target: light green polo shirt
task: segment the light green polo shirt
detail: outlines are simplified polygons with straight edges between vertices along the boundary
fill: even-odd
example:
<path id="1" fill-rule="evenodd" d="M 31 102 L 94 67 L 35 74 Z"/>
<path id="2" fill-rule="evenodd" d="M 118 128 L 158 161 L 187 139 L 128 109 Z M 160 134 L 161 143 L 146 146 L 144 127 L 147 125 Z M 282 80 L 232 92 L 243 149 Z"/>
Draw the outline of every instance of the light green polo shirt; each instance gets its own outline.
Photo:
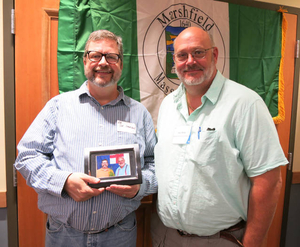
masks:
<path id="1" fill-rule="evenodd" d="M 157 127 L 158 142 L 155 148 L 156 175 L 158 180 L 158 214 L 166 226 L 202 236 L 212 235 L 237 223 L 242 219 L 247 220 L 248 197 L 250 188 L 250 177 L 260 175 L 274 168 L 288 163 L 281 148 L 276 129 L 267 107 L 259 95 L 244 86 L 225 78 L 218 72 L 210 88 L 202 98 L 202 105 L 189 116 L 188 111 L 184 86 L 181 84 L 178 89 L 164 99 L 160 108 Z"/>

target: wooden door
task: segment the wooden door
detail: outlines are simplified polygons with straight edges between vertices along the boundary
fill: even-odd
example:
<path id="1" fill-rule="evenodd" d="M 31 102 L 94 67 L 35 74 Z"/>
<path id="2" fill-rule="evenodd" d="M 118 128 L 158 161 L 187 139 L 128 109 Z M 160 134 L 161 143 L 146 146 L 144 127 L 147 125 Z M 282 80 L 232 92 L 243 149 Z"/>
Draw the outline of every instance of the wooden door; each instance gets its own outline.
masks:
<path id="1" fill-rule="evenodd" d="M 56 67 L 56 56 L 50 56 L 56 53 L 59 0 L 29 0 L 31 1 L 16 0 L 15 3 L 15 89 L 16 109 L 16 142 L 17 144 L 35 117 L 42 108 L 47 100 L 58 93 L 57 79 Z M 39 247 L 44 246 L 45 226 L 45 221 L 46 217 L 37 207 L 37 196 L 34 190 L 28 187 L 24 180 L 18 172 L 18 185 L 17 189 L 19 242 L 19 247 Z"/>

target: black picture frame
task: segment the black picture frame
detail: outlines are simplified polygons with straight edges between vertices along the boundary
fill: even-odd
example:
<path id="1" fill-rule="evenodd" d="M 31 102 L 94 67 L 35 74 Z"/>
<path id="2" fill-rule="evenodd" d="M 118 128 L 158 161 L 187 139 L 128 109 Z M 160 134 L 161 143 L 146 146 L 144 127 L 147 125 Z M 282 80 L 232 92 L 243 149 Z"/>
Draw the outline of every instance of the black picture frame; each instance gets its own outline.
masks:
<path id="1" fill-rule="evenodd" d="M 141 184 L 142 182 L 141 168 L 139 146 L 138 144 L 131 144 L 127 145 L 112 146 L 100 147 L 93 147 L 84 149 L 84 163 L 85 173 L 91 176 L 100 177 L 100 183 L 94 184 L 89 183 L 89 187 L 90 186 L 94 188 L 107 187 L 113 184 L 126 185 Z M 119 166 L 118 162 L 121 157 L 125 162 L 122 169 L 118 169 L 120 165 Z"/>

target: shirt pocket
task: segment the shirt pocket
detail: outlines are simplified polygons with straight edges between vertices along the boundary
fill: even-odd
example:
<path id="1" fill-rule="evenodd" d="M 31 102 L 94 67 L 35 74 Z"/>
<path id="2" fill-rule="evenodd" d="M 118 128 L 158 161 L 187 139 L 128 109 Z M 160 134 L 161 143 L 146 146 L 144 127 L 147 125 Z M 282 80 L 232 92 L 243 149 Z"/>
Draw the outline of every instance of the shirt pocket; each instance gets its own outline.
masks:
<path id="1" fill-rule="evenodd" d="M 209 164 L 211 164 L 216 161 L 217 152 L 216 151 L 218 147 L 219 139 L 219 134 L 217 131 L 213 130 L 214 131 L 205 131 L 201 132 L 200 137 L 199 139 L 194 142 L 191 143 L 189 149 L 191 153 L 190 152 L 191 161 L 201 166 L 205 166 Z"/>

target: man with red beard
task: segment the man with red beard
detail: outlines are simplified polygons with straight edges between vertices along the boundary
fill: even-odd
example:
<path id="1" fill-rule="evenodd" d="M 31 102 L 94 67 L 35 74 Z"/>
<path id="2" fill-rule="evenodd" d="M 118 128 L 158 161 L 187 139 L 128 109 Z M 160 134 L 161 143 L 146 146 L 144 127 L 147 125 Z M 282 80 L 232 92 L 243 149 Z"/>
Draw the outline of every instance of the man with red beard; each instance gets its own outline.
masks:
<path id="1" fill-rule="evenodd" d="M 46 247 L 73 247 L 80 246 L 127 247 L 135 247 L 137 230 L 135 212 L 143 197 L 157 191 L 157 184 L 154 173 L 154 147 L 156 143 L 156 137 L 151 116 L 142 104 L 124 95 L 124 91 L 117 83 L 121 76 L 123 65 L 123 46 L 121 38 L 106 30 L 98 30 L 91 34 L 86 44 L 83 59 L 85 73 L 87 80 L 80 88 L 74 91 L 61 94 L 50 100 L 39 114 L 27 131 L 18 145 L 18 156 L 15 163 L 15 167 L 24 177 L 29 185 L 35 189 L 39 197 L 38 207 L 48 215 L 46 238 Z M 91 188 L 88 183 L 99 183 L 101 179 L 84 174 L 84 148 L 100 146 L 126 145 L 135 143 L 139 145 L 142 173 L 142 184 L 134 185 L 118 185 L 114 184 L 105 188 Z"/>
<path id="2" fill-rule="evenodd" d="M 157 126 L 157 132 L 158 142 L 155 148 L 155 154 L 156 174 L 158 182 L 158 193 L 157 210 L 159 217 L 154 215 L 152 221 L 152 238 L 153 246 L 178 247 L 208 246 L 227 247 L 243 246 L 248 247 L 257 247 L 261 246 L 273 218 L 281 187 L 281 172 L 280 167 L 288 163 L 281 148 L 275 126 L 267 108 L 260 96 L 244 86 L 225 78 L 217 69 L 218 50 L 209 34 L 200 28 L 196 27 L 191 27 L 184 30 L 179 34 L 174 43 L 174 59 L 177 75 L 181 82 L 179 88 L 165 98 L 160 107 Z"/>

